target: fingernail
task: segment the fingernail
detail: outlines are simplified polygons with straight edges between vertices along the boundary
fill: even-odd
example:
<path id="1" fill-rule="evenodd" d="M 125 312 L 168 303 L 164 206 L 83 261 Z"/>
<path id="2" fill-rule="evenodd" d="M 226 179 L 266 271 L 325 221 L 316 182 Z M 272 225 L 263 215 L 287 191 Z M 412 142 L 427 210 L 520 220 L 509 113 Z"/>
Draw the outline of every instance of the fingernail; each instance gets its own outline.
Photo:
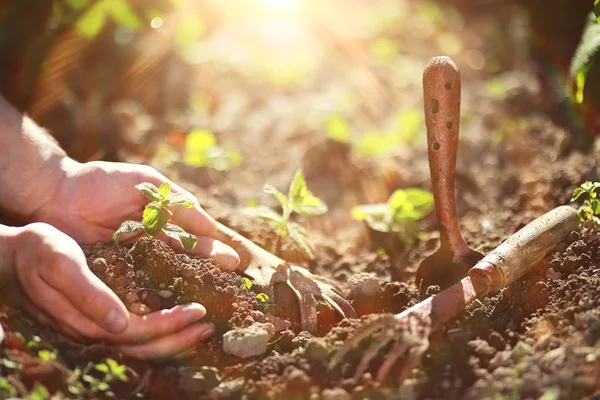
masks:
<path id="1" fill-rule="evenodd" d="M 199 335 L 198 340 L 204 340 L 210 337 L 214 334 L 215 328 L 213 324 L 211 323 L 207 324 L 203 324 L 203 328 L 204 328 L 201 334 Z"/>
<path id="2" fill-rule="evenodd" d="M 215 240 L 213 247 L 211 251 L 210 257 L 214 258 L 221 267 L 226 270 L 230 271 L 235 270 L 238 266 L 240 262 L 240 256 L 234 249 L 227 245 L 221 242 Z"/>
<path id="3" fill-rule="evenodd" d="M 206 309 L 203 305 L 196 303 L 190 303 L 182 306 L 182 310 L 186 313 L 190 324 L 191 323 L 195 322 L 203 318 L 206 314 Z"/>
<path id="4" fill-rule="evenodd" d="M 127 317 L 121 312 L 115 309 L 111 309 L 105 318 L 103 325 L 106 329 L 112 333 L 119 333 L 125 330 L 127 326 L 128 322 Z"/>

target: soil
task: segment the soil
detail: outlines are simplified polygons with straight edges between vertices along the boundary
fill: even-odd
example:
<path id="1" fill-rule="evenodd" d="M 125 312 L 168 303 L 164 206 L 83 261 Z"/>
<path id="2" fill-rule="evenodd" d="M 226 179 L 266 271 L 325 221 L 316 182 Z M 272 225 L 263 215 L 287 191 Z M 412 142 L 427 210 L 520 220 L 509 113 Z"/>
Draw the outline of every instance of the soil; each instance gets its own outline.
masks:
<path id="1" fill-rule="evenodd" d="M 423 123 L 417 138 L 382 157 L 364 157 L 350 144 L 325 138 L 313 106 L 326 101 L 335 92 L 356 94 L 360 101 L 345 114 L 351 126 L 366 131 L 384 129 L 399 109 L 421 108 L 421 73 L 430 56 L 443 52 L 434 37 L 401 24 L 395 34 L 405 52 L 391 68 L 360 63 L 335 47 L 309 84 L 289 89 L 256 82 L 246 76 L 201 63 L 189 87 L 210 93 L 206 114 L 185 116 L 182 126 L 204 126 L 216 132 L 220 143 L 234 143 L 243 155 L 243 165 L 224 172 L 187 166 L 180 162 L 167 165 L 149 149 L 142 154 L 126 154 L 126 161 L 149 163 L 195 194 L 211 215 L 266 249 L 338 283 L 360 318 L 335 321 L 331 330 L 324 322 L 321 337 L 300 331 L 297 313 L 282 313 L 277 304 L 261 304 L 256 297 L 261 288 L 245 289 L 242 275 L 222 271 L 214 260 L 175 252 L 159 240 L 140 239 L 126 246 L 103 242 L 84 249 L 90 269 L 113 289 L 132 312 L 143 314 L 192 301 L 202 303 L 208 311 L 205 321 L 215 324 L 216 334 L 184 359 L 143 362 L 124 357 L 104 343 L 76 343 L 50 327 L 40 325 L 21 311 L 1 305 L 0 320 L 6 334 L 0 350 L 0 397 L 7 397 L 12 385 L 15 397 L 24 397 L 43 386 L 60 398 L 177 399 L 318 399 L 326 400 L 372 399 L 579 399 L 600 397 L 600 231 L 588 223 L 572 233 L 532 271 L 500 293 L 473 302 L 461 314 L 429 338 L 431 344 L 419 364 L 399 386 L 392 379 L 379 383 L 373 379 L 387 348 L 371 361 L 363 377 L 352 377 L 369 340 L 362 342 L 333 372 L 326 368 L 334 352 L 368 321 L 404 310 L 420 301 L 414 278 L 419 263 L 438 248 L 439 236 L 434 212 L 418 222 L 422 235 L 410 246 L 394 236 L 380 234 L 350 219 L 350 209 L 357 204 L 385 202 L 394 189 L 408 187 L 430 188 Z M 581 148 L 581 137 L 554 123 L 552 116 L 543 112 L 548 99 L 541 99 L 535 69 L 528 59 L 519 58 L 519 46 L 508 39 L 497 50 L 483 45 L 498 42 L 498 25 L 485 13 L 460 30 L 466 50 L 453 55 L 463 76 L 461 135 L 456 172 L 456 200 L 464 238 L 473 249 L 487 253 L 531 220 L 556 206 L 569 203 L 573 190 L 585 180 L 598 180 L 598 143 Z M 317 256 L 311 261 L 288 240 L 279 241 L 268 223 L 245 216 L 240 210 L 251 201 L 276 207 L 275 200 L 260 193 L 265 182 L 285 191 L 295 169 L 303 167 L 310 190 L 326 202 L 330 211 L 325 216 L 296 218 L 307 228 Z M 223 335 L 232 329 L 248 327 L 255 323 L 272 323 L 276 331 L 263 355 L 242 359 L 223 352 Z M 95 367 L 110 357 L 126 367 L 127 381 L 111 380 L 109 389 L 93 391 L 91 382 L 81 380 L 82 373 L 105 379 Z M 485 56 L 485 68 L 472 67 L 473 52 Z M 489 93 L 490 79 L 504 88 L 499 95 Z M 434 296 L 440 288 L 431 286 L 426 293 Z"/>

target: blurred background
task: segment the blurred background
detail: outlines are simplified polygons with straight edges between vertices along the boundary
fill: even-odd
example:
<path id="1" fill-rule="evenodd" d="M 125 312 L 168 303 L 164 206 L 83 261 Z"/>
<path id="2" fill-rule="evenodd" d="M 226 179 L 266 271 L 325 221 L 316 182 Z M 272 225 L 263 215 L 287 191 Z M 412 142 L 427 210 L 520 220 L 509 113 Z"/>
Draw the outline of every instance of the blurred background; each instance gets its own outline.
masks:
<path id="1" fill-rule="evenodd" d="M 331 206 L 327 230 L 333 230 L 355 204 L 385 201 L 396 187 L 428 186 L 421 80 L 422 71 L 431 56 L 449 55 L 461 69 L 463 84 L 459 186 L 464 193 L 477 186 L 476 178 L 463 176 L 474 153 L 506 144 L 507 137 L 529 129 L 531 123 L 522 115 L 538 114 L 569 131 L 574 146 L 590 150 L 597 130 L 598 115 L 593 94 L 585 96 L 585 101 L 573 101 L 572 59 L 593 6 L 591 0 L 461 0 L 441 1 L 407 0 L 26 0 L 0 2 L 0 53 L 5 61 L 0 76 L 1 94 L 51 132 L 71 156 L 81 161 L 104 160 L 149 163 L 171 177 L 196 184 L 212 199 L 237 207 L 255 203 L 265 181 L 284 189 L 296 169 L 303 167 L 311 189 Z M 598 73 L 586 64 L 588 77 Z"/>

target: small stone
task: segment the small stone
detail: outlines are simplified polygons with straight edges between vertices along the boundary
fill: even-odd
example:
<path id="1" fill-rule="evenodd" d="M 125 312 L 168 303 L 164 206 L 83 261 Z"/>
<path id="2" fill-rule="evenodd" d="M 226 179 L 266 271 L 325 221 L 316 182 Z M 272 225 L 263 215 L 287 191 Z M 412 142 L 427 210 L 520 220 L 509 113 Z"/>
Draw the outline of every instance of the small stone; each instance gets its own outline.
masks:
<path id="1" fill-rule="evenodd" d="M 162 298 L 167 299 L 173 296 L 173 292 L 169 290 L 160 290 L 159 292 L 158 290 L 158 295 Z"/>
<path id="2" fill-rule="evenodd" d="M 534 353 L 533 347 L 523 341 L 519 341 L 514 347 L 512 351 L 511 358 L 515 364 L 519 363 L 523 358 L 530 356 Z"/>
<path id="3" fill-rule="evenodd" d="M 134 303 L 138 301 L 139 299 L 138 294 L 137 296 L 137 291 L 130 291 L 125 294 L 125 301 L 128 303 Z"/>
<path id="4" fill-rule="evenodd" d="M 374 274 L 362 272 L 351 276 L 348 281 L 348 285 L 349 291 L 348 298 L 352 299 L 354 298 L 367 297 L 371 297 L 378 294 L 382 291 L 382 286 L 378 278 Z"/>
<path id="5" fill-rule="evenodd" d="M 308 341 L 305 347 L 305 356 L 310 360 L 316 362 L 323 361 L 327 359 L 329 354 L 326 343 L 323 339 L 315 338 Z"/>
<path id="6" fill-rule="evenodd" d="M 108 264 L 105 258 L 98 258 L 94 260 L 92 264 L 92 268 L 95 273 L 98 273 L 105 272 L 108 267 Z"/>
<path id="7" fill-rule="evenodd" d="M 337 388 L 329 389 L 325 389 L 322 391 L 321 398 L 323 400 L 351 400 L 351 396 L 342 388 Z"/>
<path id="8" fill-rule="evenodd" d="M 268 344 L 274 333 L 274 325 L 267 323 L 255 323 L 245 328 L 239 328 L 226 332 L 223 336 L 223 348 L 224 352 L 230 354 L 243 358 L 247 358 L 264 354 L 267 350 Z"/>
<path id="9" fill-rule="evenodd" d="M 189 392 L 203 392 L 211 389 L 219 385 L 222 380 L 217 369 L 213 367 L 201 367 L 199 371 L 198 370 L 190 369 L 182 372 L 180 380 L 180 387 Z"/>
<path id="10" fill-rule="evenodd" d="M 549 268 L 546 272 L 546 278 L 549 280 L 555 280 L 563 278 L 561 273 L 554 270 L 553 268 Z"/>
<path id="11" fill-rule="evenodd" d="M 558 371 L 562 366 L 564 362 L 566 357 L 566 353 L 563 347 L 558 348 L 554 349 L 545 353 L 541 360 L 541 368 L 545 371 L 549 372 Z"/>
<path id="12" fill-rule="evenodd" d="M 155 292 L 148 292 L 146 297 L 144 300 L 144 304 L 146 304 L 151 310 L 155 311 L 160 309 L 161 307 L 161 303 L 160 296 Z"/>
<path id="13" fill-rule="evenodd" d="M 312 335 L 307 331 L 302 331 L 293 339 L 292 340 L 292 349 L 297 349 L 305 346 L 308 341 L 308 340 L 312 338 Z"/>
<path id="14" fill-rule="evenodd" d="M 137 303 L 133 303 L 129 306 L 129 310 L 133 313 L 139 315 L 145 315 L 150 313 L 151 312 L 150 308 L 146 305 L 142 303 L 136 302 Z"/>

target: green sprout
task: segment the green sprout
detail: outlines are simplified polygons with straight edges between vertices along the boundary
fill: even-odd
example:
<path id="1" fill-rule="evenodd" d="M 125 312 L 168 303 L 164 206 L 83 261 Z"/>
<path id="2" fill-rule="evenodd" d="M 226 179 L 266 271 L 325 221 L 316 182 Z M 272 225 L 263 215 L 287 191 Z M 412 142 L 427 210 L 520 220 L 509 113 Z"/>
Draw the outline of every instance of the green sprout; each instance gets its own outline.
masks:
<path id="1" fill-rule="evenodd" d="M 113 240 L 118 243 L 120 234 L 124 233 L 129 234 L 143 229 L 151 240 L 161 233 L 162 233 L 178 241 L 184 249 L 189 250 L 193 249 L 196 245 L 198 239 L 193 235 L 188 233 L 178 226 L 168 222 L 173 214 L 167 207 L 183 206 L 187 208 L 192 208 L 195 204 L 184 193 L 172 193 L 170 185 L 166 182 L 161 184 L 159 188 L 150 183 L 145 182 L 135 186 L 149 199 L 153 201 L 144 208 L 142 222 L 128 220 L 122 223 L 113 236 Z"/>
<path id="2" fill-rule="evenodd" d="M 571 94 L 577 104 L 584 102 L 584 91 L 587 79 L 594 63 L 600 51 L 600 20 L 600 7 L 596 1 L 595 6 L 596 12 L 596 16 L 591 12 L 577 48 L 571 60 L 570 70 L 569 74 L 574 88 Z"/>
<path id="3" fill-rule="evenodd" d="M 417 230 L 416 221 L 422 218 L 432 210 L 434 203 L 433 195 L 429 192 L 418 188 L 410 188 L 395 190 L 386 203 L 373 204 L 367 205 L 359 205 L 353 208 L 351 212 L 353 219 L 359 221 L 365 221 L 368 226 L 375 231 L 384 232 L 393 232 L 399 235 L 405 243 L 412 244 L 417 236 Z"/>
<path id="4" fill-rule="evenodd" d="M 587 195 L 589 197 L 584 200 L 584 204 L 579 208 L 579 214 L 582 221 L 591 220 L 600 225 L 600 220 L 598 217 L 600 214 L 600 199 L 597 198 L 597 189 L 600 188 L 600 182 L 596 182 L 586 181 L 574 190 L 571 201 L 574 201 L 583 195 Z"/>
<path id="5" fill-rule="evenodd" d="M 244 210 L 246 214 L 264 219 L 273 227 L 280 238 L 284 238 L 288 237 L 294 241 L 299 248 L 312 258 L 314 257 L 314 253 L 307 239 L 307 233 L 304 227 L 298 223 L 290 221 L 290 216 L 294 213 L 307 216 L 320 215 L 328 211 L 327 205 L 320 199 L 312 194 L 308 189 L 302 169 L 299 169 L 295 174 L 289 188 L 287 196 L 274 187 L 268 184 L 264 186 L 263 191 L 274 196 L 279 202 L 282 208 L 281 214 L 266 206 L 249 207 Z"/>
<path id="6" fill-rule="evenodd" d="M 244 290 L 249 290 L 251 289 L 253 285 L 252 281 L 248 278 L 246 277 L 242 277 L 243 281 L 242 285 L 239 287 Z M 256 295 L 256 299 L 262 304 L 264 304 L 268 302 L 269 298 L 267 294 L 263 293 L 259 293 Z"/>
<path id="7" fill-rule="evenodd" d="M 267 303 L 269 300 L 269 296 L 264 293 L 260 293 L 256 295 L 256 299 L 261 303 Z"/>
<path id="8" fill-rule="evenodd" d="M 350 127 L 348 121 L 343 117 L 339 115 L 335 114 L 330 116 L 327 120 L 325 124 L 325 128 L 328 138 L 337 141 L 344 143 L 348 143 L 350 139 Z"/>
<path id="9" fill-rule="evenodd" d="M 238 150 L 231 148 L 217 145 L 217 141 L 215 136 L 210 130 L 196 129 L 188 133 L 185 143 L 184 163 L 194 167 L 207 167 L 219 171 L 228 171 L 234 166 L 240 165 L 242 161 L 242 156 Z"/>
<path id="10" fill-rule="evenodd" d="M 81 396 L 85 394 L 89 395 L 97 393 L 103 393 L 108 397 L 114 397 L 114 393 L 110 392 L 112 382 L 119 381 L 126 382 L 130 379 L 126 376 L 127 367 L 110 358 L 106 358 L 104 363 L 95 364 L 90 362 L 84 369 L 76 368 L 69 380 L 69 385 L 68 389 L 70 393 L 79 397 L 88 397 L 86 396 Z M 101 379 L 97 377 L 98 372 L 104 375 Z"/>

